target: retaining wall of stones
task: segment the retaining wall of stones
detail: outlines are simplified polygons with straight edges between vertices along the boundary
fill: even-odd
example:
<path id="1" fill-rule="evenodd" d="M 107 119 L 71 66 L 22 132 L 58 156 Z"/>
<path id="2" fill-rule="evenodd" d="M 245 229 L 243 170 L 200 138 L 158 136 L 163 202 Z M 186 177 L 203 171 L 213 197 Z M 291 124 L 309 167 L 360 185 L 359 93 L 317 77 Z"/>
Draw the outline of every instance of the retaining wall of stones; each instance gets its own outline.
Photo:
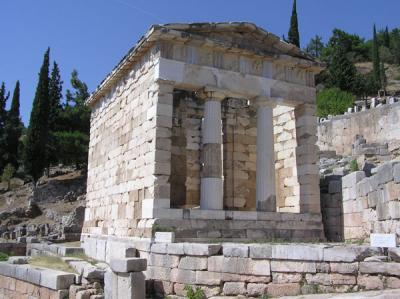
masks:
<path id="1" fill-rule="evenodd" d="M 387 143 L 390 151 L 400 148 L 400 128 L 398 125 L 400 117 L 400 102 L 384 105 L 373 109 L 345 115 L 336 116 L 329 120 L 320 123 L 318 127 L 318 145 L 321 150 L 332 150 L 341 155 L 351 155 L 353 142 L 356 135 L 361 135 L 365 138 L 367 143 Z"/>
<path id="2" fill-rule="evenodd" d="M 11 298 L 20 299 L 24 298 L 37 299 L 63 299 L 68 298 L 69 291 L 68 290 L 70 286 L 74 284 L 75 280 L 75 274 L 58 271 L 25 265 L 12 264 L 8 262 L 0 262 L 0 298 Z"/>
<path id="3" fill-rule="evenodd" d="M 364 290 L 391 288 L 400 288 L 400 264 L 392 261 L 399 261 L 400 253 L 398 247 L 389 251 L 392 262 L 373 262 L 379 256 L 383 254 L 380 249 L 357 245 L 295 244 L 244 244 L 234 243 L 212 244 L 184 243 L 153 243 L 148 241 L 122 240 L 103 240 L 99 243 L 97 238 L 85 239 L 84 247 L 92 250 L 85 253 L 101 259 L 97 252 L 104 254 L 104 259 L 111 260 L 115 257 L 128 256 L 134 254 L 138 257 L 147 259 L 147 269 L 144 273 L 146 278 L 148 295 L 152 292 L 163 298 L 167 295 L 175 295 L 184 297 L 186 293 L 184 289 L 186 285 L 197 286 L 203 290 L 208 298 L 222 296 L 236 296 L 241 295 L 258 298 L 264 294 L 274 297 L 314 293 L 340 293 Z M 102 247 L 111 249 L 106 251 Z"/>
<path id="4" fill-rule="evenodd" d="M 354 172 L 342 178 L 344 234 L 345 240 L 356 239 L 368 239 L 371 233 L 392 233 L 397 235 L 397 238 L 400 242 L 400 161 L 391 161 L 383 164 L 375 169 L 373 176 L 367 177 L 363 171 Z"/>

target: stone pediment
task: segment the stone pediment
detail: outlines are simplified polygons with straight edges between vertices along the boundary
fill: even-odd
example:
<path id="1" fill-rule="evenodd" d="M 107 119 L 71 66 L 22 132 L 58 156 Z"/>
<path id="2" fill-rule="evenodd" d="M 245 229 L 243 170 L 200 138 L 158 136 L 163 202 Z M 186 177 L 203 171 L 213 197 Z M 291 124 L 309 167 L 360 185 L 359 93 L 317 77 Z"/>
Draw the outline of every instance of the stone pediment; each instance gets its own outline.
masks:
<path id="1" fill-rule="evenodd" d="M 192 35 L 200 36 L 220 43 L 220 45 L 229 48 L 234 48 L 241 49 L 261 55 L 272 56 L 276 56 L 282 54 L 308 60 L 314 61 L 313 57 L 302 51 L 294 45 L 281 40 L 279 37 L 251 23 L 245 22 L 231 22 L 227 23 L 205 23 L 177 24 L 166 24 L 161 26 L 165 31 L 170 30 L 178 31 Z"/>
<path id="2" fill-rule="evenodd" d="M 130 71 L 135 63 L 141 65 L 145 63 L 144 59 L 153 59 L 159 55 L 158 51 L 162 48 L 161 44 L 166 45 L 161 56 L 168 58 L 166 47 L 177 44 L 210 50 L 213 49 L 220 53 L 233 54 L 238 56 L 255 57 L 262 60 L 273 60 L 282 65 L 286 65 L 291 69 L 297 68 L 306 69 L 312 73 L 318 73 L 322 70 L 322 65 L 300 49 L 294 45 L 281 40 L 279 37 L 251 23 L 243 22 L 227 22 L 225 23 L 201 23 L 177 24 L 153 25 L 134 47 L 133 46 L 109 75 L 105 78 L 87 101 L 89 105 L 93 104 L 96 100 L 103 96 L 122 78 Z"/>

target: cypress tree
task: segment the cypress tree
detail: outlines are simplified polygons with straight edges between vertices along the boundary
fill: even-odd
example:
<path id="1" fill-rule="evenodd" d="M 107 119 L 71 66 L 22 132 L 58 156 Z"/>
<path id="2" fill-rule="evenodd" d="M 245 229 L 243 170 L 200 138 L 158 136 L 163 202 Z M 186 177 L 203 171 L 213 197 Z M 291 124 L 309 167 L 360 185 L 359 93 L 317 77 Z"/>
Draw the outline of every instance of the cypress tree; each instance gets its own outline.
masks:
<path id="1" fill-rule="evenodd" d="M 21 136 L 22 132 L 22 125 L 20 117 L 20 83 L 21 82 L 17 81 L 14 91 L 10 109 L 8 115 L 5 128 L 7 140 L 7 163 L 12 165 L 16 169 L 18 169 L 19 151 L 18 152 L 19 146 L 19 140 Z"/>
<path id="2" fill-rule="evenodd" d="M 2 82 L 0 89 L 0 171 L 2 172 L 6 164 L 6 143 L 5 126 L 7 115 L 6 107 L 6 103 L 9 97 L 9 93 L 6 92 L 6 90 L 4 82 Z"/>
<path id="3" fill-rule="evenodd" d="M 386 26 L 386 28 L 384 32 L 384 46 L 389 49 L 390 47 L 390 36 L 388 28 L 388 26 Z"/>
<path id="4" fill-rule="evenodd" d="M 328 68 L 329 72 L 329 84 L 334 87 L 337 87 L 344 91 L 351 92 L 353 91 L 354 85 L 356 79 L 357 71 L 355 66 L 349 59 L 346 54 L 345 50 L 341 46 L 336 46 L 333 51 L 331 63 Z"/>
<path id="5" fill-rule="evenodd" d="M 58 124 L 60 116 L 62 109 L 61 103 L 62 95 L 62 83 L 59 69 L 58 64 L 54 61 L 49 84 L 49 100 L 50 104 L 49 113 L 49 139 L 47 145 L 47 161 L 49 165 L 47 165 L 49 171 L 49 166 L 58 162 L 57 146 L 55 136 L 54 134 L 59 126 Z"/>
<path id="6" fill-rule="evenodd" d="M 298 47 L 300 47 L 300 39 L 298 26 L 297 7 L 296 0 L 294 0 L 293 5 L 291 18 L 290 23 L 290 28 L 288 34 L 288 41 Z"/>
<path id="7" fill-rule="evenodd" d="M 387 79 L 385 71 L 384 63 L 382 61 L 380 64 L 380 74 L 381 78 L 380 76 L 381 87 L 386 93 Z"/>
<path id="8" fill-rule="evenodd" d="M 373 56 L 373 75 L 375 83 L 377 88 L 381 88 L 381 83 L 380 66 L 379 45 L 377 38 L 376 27 L 374 23 L 373 30 L 373 44 L 372 49 L 373 53 L 372 58 Z"/>
<path id="9" fill-rule="evenodd" d="M 26 170 L 32 177 L 35 184 L 42 174 L 44 169 L 48 164 L 46 160 L 46 146 L 48 139 L 48 119 L 50 107 L 49 92 L 49 59 L 50 49 L 48 48 L 44 56 L 43 64 L 42 64 L 39 75 L 39 79 L 32 108 L 29 125 L 27 133 L 25 153 L 25 164 Z"/>
<path id="10" fill-rule="evenodd" d="M 49 84 L 50 111 L 49 109 L 49 126 L 50 130 L 55 130 L 57 119 L 61 110 L 62 88 L 63 83 L 61 80 L 60 71 L 57 63 L 54 61 Z"/>

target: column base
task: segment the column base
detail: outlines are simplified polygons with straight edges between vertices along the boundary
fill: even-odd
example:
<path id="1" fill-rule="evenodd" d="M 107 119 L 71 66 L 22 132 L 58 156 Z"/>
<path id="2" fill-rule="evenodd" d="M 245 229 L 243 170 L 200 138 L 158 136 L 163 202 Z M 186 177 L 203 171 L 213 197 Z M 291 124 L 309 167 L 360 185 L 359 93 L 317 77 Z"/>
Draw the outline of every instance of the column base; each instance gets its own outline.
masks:
<path id="1" fill-rule="evenodd" d="M 223 180 L 220 178 L 201 178 L 201 188 L 200 192 L 201 196 L 200 201 L 200 208 L 203 210 L 223 210 Z"/>

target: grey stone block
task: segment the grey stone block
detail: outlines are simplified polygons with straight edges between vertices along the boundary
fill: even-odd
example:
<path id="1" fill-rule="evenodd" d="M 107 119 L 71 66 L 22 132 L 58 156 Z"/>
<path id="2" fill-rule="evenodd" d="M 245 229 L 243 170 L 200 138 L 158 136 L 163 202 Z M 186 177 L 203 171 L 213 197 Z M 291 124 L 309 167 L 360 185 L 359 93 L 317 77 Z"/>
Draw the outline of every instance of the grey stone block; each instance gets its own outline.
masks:
<path id="1" fill-rule="evenodd" d="M 337 193 L 341 193 L 342 191 L 342 182 L 339 180 L 332 180 L 334 181 L 330 181 L 328 187 L 328 192 L 331 194 Z"/>
<path id="2" fill-rule="evenodd" d="M 117 289 L 117 296 L 111 298 L 124 298 L 129 299 L 144 298 L 146 297 L 145 290 L 145 277 L 143 273 L 139 272 L 133 273 L 121 273 L 117 275 L 117 282 L 116 286 L 114 285 Z"/>
<path id="3" fill-rule="evenodd" d="M 177 255 L 184 255 L 184 248 L 183 243 L 170 243 L 172 244 L 168 244 L 167 248 L 167 252 L 168 254 Z"/>
<path id="4" fill-rule="evenodd" d="M 265 245 L 258 244 L 256 245 L 250 245 L 250 257 L 253 258 L 264 259 L 268 259 L 272 258 L 272 245 L 265 244 Z"/>
<path id="5" fill-rule="evenodd" d="M 28 270 L 30 266 L 28 265 L 15 265 L 16 269 L 15 270 L 15 278 L 20 280 L 25 281 L 27 280 L 27 276 Z"/>
<path id="6" fill-rule="evenodd" d="M 368 194 L 368 204 L 369 208 L 375 208 L 377 204 L 378 200 L 378 193 L 377 191 L 373 191 Z"/>
<path id="7" fill-rule="evenodd" d="M 378 202 L 376 207 L 377 215 L 378 220 L 386 220 L 390 219 L 389 206 L 387 202 Z"/>
<path id="8" fill-rule="evenodd" d="M 249 247 L 248 245 L 238 244 L 224 244 L 222 247 L 223 255 L 229 257 L 248 257 L 249 255 Z"/>
<path id="9" fill-rule="evenodd" d="M 210 256 L 215 255 L 220 251 L 221 247 L 221 245 L 211 244 L 202 244 L 188 243 L 184 243 L 184 253 L 188 255 L 201 256 Z"/>
<path id="10" fill-rule="evenodd" d="M 30 267 L 28 270 L 27 275 L 27 281 L 37 285 L 39 285 L 41 280 L 41 275 L 42 269 L 39 269 L 34 267 Z"/>
<path id="11" fill-rule="evenodd" d="M 11 264 L 14 264 L 23 265 L 28 263 L 29 257 L 27 256 L 13 256 L 9 257 L 9 258 L 7 262 Z"/>
<path id="12" fill-rule="evenodd" d="M 353 187 L 360 181 L 365 178 L 365 173 L 362 171 L 355 171 L 343 177 L 342 178 L 342 188 L 346 188 Z"/>
<path id="13" fill-rule="evenodd" d="M 42 270 L 41 274 L 40 285 L 50 289 L 55 290 L 68 289 L 75 281 L 75 275 L 71 273 L 69 273 L 58 271 L 47 269 L 43 270 Z"/>
<path id="14" fill-rule="evenodd" d="M 379 183 L 379 184 L 383 184 L 388 182 L 394 179 L 393 177 L 394 171 L 393 167 L 396 167 L 394 166 L 400 162 L 398 161 L 389 161 L 391 162 L 387 162 L 377 168 L 377 172 L 376 176 L 378 177 Z"/>
<path id="15" fill-rule="evenodd" d="M 398 263 L 376 262 L 360 262 L 359 269 L 360 273 L 367 274 L 376 274 L 391 275 L 400 276 L 400 264 Z"/>
<path id="16" fill-rule="evenodd" d="M 315 261 L 322 261 L 324 254 L 323 250 L 325 246 L 317 245 L 288 245 L 272 245 L 272 259 L 287 260 L 294 260 Z"/>
<path id="17" fill-rule="evenodd" d="M 357 191 L 357 196 L 365 196 L 371 191 L 372 191 L 371 187 L 370 180 L 369 178 L 364 178 L 364 179 L 357 183 L 356 187 Z"/>
<path id="18" fill-rule="evenodd" d="M 396 183 L 400 183 L 400 164 L 396 164 L 395 166 L 394 164 L 393 170 L 393 174 L 394 180 Z"/>
<path id="19" fill-rule="evenodd" d="M 124 259 L 112 259 L 110 262 L 110 266 L 113 271 L 116 272 L 122 273 L 137 272 L 145 271 L 147 268 L 147 261 L 146 259 L 138 258 L 126 258 Z"/>
<path id="20" fill-rule="evenodd" d="M 15 277 L 16 267 L 15 265 L 10 264 L 6 262 L 0 262 L 0 275 L 11 277 Z"/>
<path id="21" fill-rule="evenodd" d="M 348 262 L 363 261 L 367 257 L 375 255 L 380 255 L 381 253 L 379 249 L 377 248 L 366 246 L 334 246 L 332 247 L 328 247 L 324 249 L 324 255 L 323 260 L 327 262 Z"/>
<path id="22" fill-rule="evenodd" d="M 400 263 L 400 248 L 398 247 L 394 248 L 389 248 L 388 250 L 390 259 L 396 262 Z"/>

